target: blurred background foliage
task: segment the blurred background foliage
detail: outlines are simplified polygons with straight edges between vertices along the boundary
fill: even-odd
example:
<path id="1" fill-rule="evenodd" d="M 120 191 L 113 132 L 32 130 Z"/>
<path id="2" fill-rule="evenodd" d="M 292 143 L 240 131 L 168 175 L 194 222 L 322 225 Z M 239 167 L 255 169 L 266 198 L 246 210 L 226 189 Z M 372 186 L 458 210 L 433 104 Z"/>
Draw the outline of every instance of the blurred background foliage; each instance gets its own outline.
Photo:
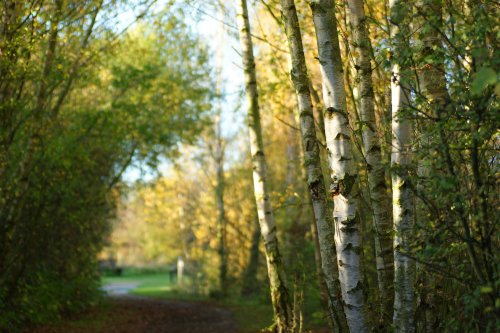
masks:
<path id="1" fill-rule="evenodd" d="M 179 9 L 173 9 L 147 16 L 142 15 L 141 23 L 125 31 L 112 26 L 112 18 L 124 8 L 125 3 L 114 1 L 57 1 L 5 1 L 0 5 L 2 13 L 0 72 L 0 310 L 0 328 L 12 331 L 23 325 L 53 320 L 63 314 L 84 308 L 97 300 L 99 283 L 97 257 L 110 231 L 109 219 L 113 216 L 121 191 L 120 178 L 129 165 L 140 162 L 155 167 L 159 162 L 159 156 L 175 156 L 181 142 L 191 142 L 207 122 L 206 117 L 211 105 L 211 71 L 208 65 L 208 47 L 186 24 Z M 139 17 L 148 4 L 133 8 Z"/>

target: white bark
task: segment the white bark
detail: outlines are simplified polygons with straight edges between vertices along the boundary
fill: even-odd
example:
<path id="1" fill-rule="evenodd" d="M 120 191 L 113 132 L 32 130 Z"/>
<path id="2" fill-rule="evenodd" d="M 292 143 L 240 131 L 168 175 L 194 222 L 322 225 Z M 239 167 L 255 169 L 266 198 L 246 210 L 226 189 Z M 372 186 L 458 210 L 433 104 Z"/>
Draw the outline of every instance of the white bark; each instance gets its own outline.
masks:
<path id="1" fill-rule="evenodd" d="M 333 215 L 335 228 L 335 241 L 337 253 L 339 276 L 347 322 L 351 332 L 368 332 L 363 291 L 360 254 L 362 250 L 359 218 L 357 214 L 357 171 L 353 160 L 351 132 L 348 118 L 344 85 L 342 63 L 338 38 L 336 19 L 334 13 L 334 2 L 330 0 L 313 0 L 311 4 L 318 45 L 319 60 L 323 82 L 323 96 L 326 109 L 325 122 L 326 141 L 328 150 L 331 173 L 331 181 L 330 192 L 333 197 L 335 206 Z"/>
<path id="2" fill-rule="evenodd" d="M 393 170 L 392 175 L 393 206 L 394 240 L 394 283 L 395 293 L 393 323 L 396 332 L 406 333 L 415 331 L 414 318 L 415 304 L 415 294 L 414 285 L 416 268 L 415 263 L 409 256 L 411 235 L 413 231 L 413 216 L 414 204 L 411 191 L 405 182 L 404 171 L 411 165 L 412 123 L 402 115 L 404 108 L 409 105 L 409 92 L 405 70 L 400 68 L 399 64 L 393 60 L 391 78 L 392 110 L 392 142 L 391 165 Z M 391 0 L 390 5 L 391 10 L 392 34 L 394 48 L 392 54 L 398 54 L 403 49 L 407 31 L 401 20 L 404 13 L 404 2 L 397 0 Z"/>
<path id="3" fill-rule="evenodd" d="M 296 210 L 295 196 L 290 194 L 287 198 L 285 212 L 287 229 L 284 235 L 284 247 L 287 251 L 283 254 L 285 267 L 291 267 L 294 260 L 296 258 L 295 253 L 301 242 L 297 237 L 297 235 L 302 235 L 300 223 L 298 218 L 299 214 L 295 214 Z M 297 159 L 296 124 L 296 119 L 292 110 L 289 110 L 288 119 L 290 126 L 287 130 L 286 155 L 287 159 L 287 167 L 285 179 L 285 182 L 287 194 L 294 193 L 295 191 L 297 165 L 296 164 Z"/>
<path id="4" fill-rule="evenodd" d="M 254 190 L 260 228 L 264 242 L 269 279 L 277 333 L 292 332 L 294 327 L 293 314 L 286 278 L 279 249 L 275 223 L 269 195 L 267 180 L 267 167 L 263 149 L 263 145 L 257 87 L 255 65 L 246 0 L 238 1 L 237 16 L 242 53 L 243 66 L 245 77 L 245 86 L 248 108 L 248 121 L 250 148 L 252 157 Z"/>
<path id="5" fill-rule="evenodd" d="M 345 332 L 347 328 L 343 309 L 339 298 L 338 273 L 332 228 L 327 218 L 328 214 L 324 181 L 321 168 L 318 140 L 317 140 L 310 89 L 301 35 L 294 0 L 282 0 L 281 4 L 292 64 L 291 77 L 297 96 L 302 144 L 304 152 L 304 162 L 307 175 L 307 181 L 313 206 L 313 210 L 316 222 L 322 262 L 322 268 L 328 293 L 329 316 L 335 332 Z"/>
<path id="6" fill-rule="evenodd" d="M 360 98 L 359 109 L 363 141 L 363 150 L 366 166 L 374 227 L 375 231 L 374 238 L 379 290 L 380 292 L 382 318 L 385 323 L 391 317 L 393 298 L 393 260 L 391 235 L 392 231 L 392 225 L 390 207 L 390 198 L 388 194 L 384 167 L 382 163 L 381 142 L 377 135 L 374 104 L 374 95 L 372 79 L 372 71 L 370 59 L 370 42 L 364 9 L 364 0 L 348 0 L 350 19 L 352 26 L 354 48 L 356 52 L 356 68 L 358 73 Z"/>
<path id="7" fill-rule="evenodd" d="M 443 106 L 449 96 L 446 86 L 444 74 L 444 68 L 443 59 L 436 58 L 434 62 L 425 62 L 420 64 L 419 77 L 420 86 L 422 94 L 426 97 L 429 104 L 434 108 Z M 433 22 L 426 22 L 425 17 L 418 21 L 422 24 L 419 40 L 423 43 L 422 57 L 429 56 L 437 50 L 443 47 L 440 34 L 437 29 L 442 29 L 442 0 L 420 0 L 418 4 L 421 12 L 428 13 Z"/>

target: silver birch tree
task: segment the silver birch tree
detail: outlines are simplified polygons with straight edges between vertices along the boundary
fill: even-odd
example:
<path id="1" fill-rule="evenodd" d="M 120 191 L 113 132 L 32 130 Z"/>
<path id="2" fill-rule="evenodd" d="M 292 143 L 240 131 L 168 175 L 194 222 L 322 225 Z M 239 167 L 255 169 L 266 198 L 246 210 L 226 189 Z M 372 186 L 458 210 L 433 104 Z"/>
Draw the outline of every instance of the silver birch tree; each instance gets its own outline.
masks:
<path id="1" fill-rule="evenodd" d="M 414 218 L 413 214 L 414 204 L 411 190 L 405 180 L 406 170 L 411 166 L 412 132 L 412 125 L 410 121 L 404 114 L 405 108 L 409 107 L 409 96 L 408 69 L 400 64 L 401 60 L 400 54 L 404 51 L 408 30 L 406 24 L 403 20 L 408 11 L 407 5 L 401 0 L 390 0 L 391 18 L 391 33 L 393 48 L 392 52 L 393 56 L 391 73 L 392 117 L 392 147 L 391 158 L 393 203 L 394 243 L 394 285 L 395 293 L 393 323 L 396 332 L 406 333 L 415 331 L 414 318 L 415 304 L 415 294 L 414 285 L 416 269 L 414 260 L 409 257 L 411 235 L 413 231 Z"/>
<path id="2" fill-rule="evenodd" d="M 247 120 L 249 132 L 250 150 L 252 157 L 254 191 L 260 228 L 264 243 L 270 286 L 271 296 L 275 318 L 276 332 L 281 333 L 293 332 L 294 328 L 292 307 L 284 269 L 278 245 L 277 232 L 270 200 L 267 181 L 267 167 L 264 153 L 257 88 L 257 82 L 250 27 L 246 0 L 238 0 L 237 17 L 242 54 L 248 112 Z"/>
<path id="3" fill-rule="evenodd" d="M 335 231 L 335 240 L 338 264 L 340 284 L 346 317 L 350 332 L 367 332 L 368 328 L 363 290 L 360 254 L 362 250 L 361 241 L 360 223 L 357 208 L 358 193 L 357 186 L 358 175 L 353 159 L 351 131 L 348 118 L 341 57 L 337 29 L 337 24 L 334 12 L 334 0 L 313 0 L 311 6 L 318 47 L 319 60 L 323 84 L 323 94 L 325 109 L 325 130 L 331 175 L 330 193 L 333 198 L 335 206 L 333 214 Z"/>
<path id="4" fill-rule="evenodd" d="M 322 268 L 328 293 L 328 304 L 330 320 L 335 332 L 347 332 L 345 316 L 340 297 L 337 266 L 332 227 L 328 219 L 328 208 L 326 198 L 326 191 L 321 166 L 318 141 L 316 135 L 315 123 L 309 81 L 303 48 L 302 39 L 294 0 L 282 0 L 281 4 L 292 65 L 291 78 L 297 96 L 300 127 L 304 157 L 304 161 L 307 177 L 307 182 L 313 207 L 314 216 L 316 221 Z"/>
<path id="5" fill-rule="evenodd" d="M 419 71 L 419 79 L 421 92 L 427 100 L 430 105 L 431 109 L 442 108 L 449 96 L 446 86 L 444 66 L 443 60 L 437 54 L 431 63 L 424 60 Z M 422 56 L 429 56 L 434 53 L 438 49 L 443 47 L 439 30 L 442 29 L 442 0 L 420 0 L 418 3 L 418 10 L 423 13 L 430 13 L 428 17 L 423 17 L 421 21 L 422 25 L 419 37 L 420 41 L 423 45 Z"/>
<path id="6" fill-rule="evenodd" d="M 390 199 L 387 189 L 384 167 L 382 162 L 381 145 L 380 139 L 377 134 L 377 127 L 375 121 L 374 94 L 372 79 L 372 72 L 370 50 L 371 46 L 365 14 L 363 0 L 348 0 L 349 15 L 353 33 L 352 42 L 356 53 L 355 60 L 359 84 L 359 111 L 361 123 L 362 145 L 367 174 L 373 222 L 375 232 L 374 236 L 376 263 L 383 321 L 387 322 L 391 315 L 394 296 L 393 289 L 393 274 L 392 231 L 392 223 L 390 209 Z"/>
<path id="7" fill-rule="evenodd" d="M 441 113 L 450 97 L 446 87 L 444 64 L 442 57 L 435 51 L 443 47 L 439 33 L 442 28 L 442 0 L 420 0 L 417 4 L 419 33 L 418 38 L 421 48 L 421 58 L 418 64 L 419 91 L 427 102 L 424 106 L 426 114 L 441 120 Z M 433 332 L 439 324 L 437 308 L 439 298 L 433 291 L 438 283 L 433 275 L 426 272 L 425 267 L 417 267 L 420 282 L 425 286 L 421 289 L 417 303 L 424 303 L 425 315 L 424 320 L 416 329 L 421 331 L 423 325 L 427 332 Z M 420 122 L 420 133 L 421 149 L 428 153 L 430 145 L 438 144 L 436 139 L 444 137 L 442 127 L 438 131 L 438 138 L 431 136 L 428 130 L 429 120 L 422 118 Z M 423 190 L 427 186 L 428 178 L 430 171 L 428 158 L 421 158 L 418 165 L 419 181 L 419 190 Z M 417 214 L 416 219 L 422 224 L 426 225 L 425 214 Z M 431 55 L 433 57 L 432 61 L 427 61 Z M 425 209 L 420 204 L 417 208 Z"/>

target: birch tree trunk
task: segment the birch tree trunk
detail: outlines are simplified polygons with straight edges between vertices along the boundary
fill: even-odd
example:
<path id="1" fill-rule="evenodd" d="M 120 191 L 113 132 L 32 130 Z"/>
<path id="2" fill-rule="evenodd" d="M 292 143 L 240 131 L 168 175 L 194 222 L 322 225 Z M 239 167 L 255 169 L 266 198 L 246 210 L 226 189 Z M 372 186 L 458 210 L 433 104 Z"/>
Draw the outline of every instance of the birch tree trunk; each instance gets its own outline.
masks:
<path id="1" fill-rule="evenodd" d="M 328 314 L 329 324 L 331 328 L 335 331 L 335 324 L 334 320 L 335 318 L 334 313 L 330 304 L 330 298 L 327 284 L 326 283 L 326 277 L 324 271 L 322 267 L 321 246 L 319 240 L 319 238 L 316 221 L 312 221 L 310 224 L 310 230 L 314 244 L 314 251 L 316 267 L 316 274 L 318 278 L 318 282 L 320 294 L 321 305 L 324 311 Z M 309 194 L 307 197 L 308 201 L 311 207 L 313 206 L 312 200 Z"/>
<path id="2" fill-rule="evenodd" d="M 246 0 L 240 0 L 238 3 L 237 14 L 239 33 L 242 51 L 242 56 L 245 79 L 245 87 L 248 106 L 248 121 L 250 148 L 252 157 L 254 190 L 260 228 L 265 247 L 266 259 L 271 292 L 271 296 L 275 318 L 275 328 L 278 333 L 287 332 L 293 332 L 294 328 L 292 307 L 284 269 L 282 263 L 282 258 L 279 251 L 277 235 L 268 189 L 267 178 L 267 167 L 264 153 L 260 117 L 255 66 L 248 13 Z"/>
<path id="3" fill-rule="evenodd" d="M 438 116 L 449 98 L 444 75 L 444 60 L 434 51 L 443 47 L 439 33 L 437 29 L 442 29 L 442 0 L 419 0 L 417 10 L 422 14 L 418 16 L 418 26 L 420 27 L 419 40 L 422 45 L 421 59 L 418 71 L 421 95 L 427 100 L 428 110 L 425 111 L 433 117 Z M 425 267 L 421 269 L 417 266 L 419 277 L 417 284 L 418 286 L 422 280 L 423 288 L 419 288 L 420 292 L 419 298 L 417 302 L 423 304 L 424 312 L 424 320 L 422 324 L 426 332 L 434 332 L 439 326 L 439 320 L 437 316 L 439 312 L 438 304 L 441 303 L 439 297 L 434 291 L 436 286 L 440 281 L 435 279 L 435 276 L 426 272 Z M 421 126 L 420 140 L 423 144 L 421 145 L 425 152 L 429 152 L 431 146 L 438 144 L 438 138 L 434 137 L 427 131 L 429 120 L 421 119 Z M 419 174 L 419 184 L 418 184 L 420 191 L 426 187 L 430 170 L 428 166 L 428 162 L 419 160 L 418 172 Z M 416 219 L 425 225 L 427 221 L 421 221 L 426 218 L 424 214 L 417 214 Z M 434 60 L 430 63 L 427 59 L 432 55 Z M 417 330 L 424 329 L 417 326 Z"/>
<path id="4" fill-rule="evenodd" d="M 326 109 L 325 116 L 325 132 L 331 172 L 331 179 L 330 192 L 333 198 L 335 206 L 333 215 L 340 284 L 346 317 L 350 332 L 368 332 L 362 279 L 360 255 L 362 250 L 361 243 L 360 222 L 357 213 L 357 172 L 353 159 L 351 132 L 348 118 L 342 66 L 336 20 L 334 12 L 334 2 L 330 0 L 313 0 L 311 5 L 318 46 L 319 60 L 323 82 L 323 96 Z"/>
<path id="5" fill-rule="evenodd" d="M 442 0 L 419 0 L 419 11 L 430 15 L 422 19 L 423 26 L 419 38 L 423 43 L 422 57 L 424 58 L 424 62 L 419 72 L 420 86 L 422 94 L 426 97 L 430 105 L 434 109 L 441 107 L 445 104 L 449 96 L 446 86 L 444 74 L 445 73 L 443 59 L 435 59 L 431 62 L 425 60 L 425 57 L 433 54 L 438 49 L 443 47 L 438 29 L 442 29 Z"/>
<path id="6" fill-rule="evenodd" d="M 390 209 L 390 198 L 388 194 L 381 154 L 381 143 L 377 133 L 377 128 L 375 120 L 374 95 L 372 79 L 372 69 L 370 59 L 370 43 L 364 10 L 364 0 L 348 0 L 350 19 L 352 27 L 354 48 L 356 52 L 355 60 L 359 83 L 360 100 L 359 105 L 363 142 L 363 151 L 366 165 L 373 220 L 375 233 L 374 237 L 377 272 L 383 322 L 388 323 L 391 317 L 394 296 L 393 291 L 393 259 L 391 235 L 392 231 L 392 225 Z"/>
<path id="7" fill-rule="evenodd" d="M 404 108 L 409 106 L 409 91 L 407 79 L 407 70 L 401 67 L 397 60 L 393 59 L 391 78 L 392 112 L 392 150 L 391 157 L 393 204 L 394 242 L 394 283 L 395 293 L 393 323 L 396 332 L 406 333 L 415 331 L 414 319 L 415 305 L 415 295 L 414 284 L 416 268 L 415 263 L 408 255 L 410 248 L 410 241 L 413 230 L 413 209 L 413 198 L 410 188 L 405 182 L 405 174 L 411 163 L 412 124 L 404 115 Z M 404 40 L 407 36 L 407 30 L 402 22 L 407 10 L 405 3 L 399 0 L 391 0 L 390 4 L 392 29 L 391 34 L 393 41 L 393 55 L 399 55 L 405 48 Z"/>
<path id="8" fill-rule="evenodd" d="M 291 77 L 297 96 L 302 144 L 304 152 L 304 163 L 306 170 L 308 187 L 310 192 L 317 229 L 321 253 L 322 267 L 328 292 L 329 314 L 335 332 L 347 332 L 344 310 L 342 308 L 337 277 L 338 273 L 332 228 L 327 218 L 328 214 L 324 181 L 321 168 L 319 149 L 316 133 L 310 89 L 300 29 L 297 15 L 294 0 L 282 0 L 281 4 L 292 64 Z"/>
<path id="9" fill-rule="evenodd" d="M 288 111 L 288 121 L 290 125 L 287 129 L 287 137 L 286 148 L 287 166 L 285 179 L 285 183 L 287 196 L 285 212 L 286 220 L 286 229 L 284 233 L 284 247 L 283 260 L 286 267 L 295 267 L 293 264 L 296 259 L 296 251 L 301 245 L 303 232 L 301 232 L 301 224 L 299 220 L 299 216 L 302 212 L 297 212 L 296 201 L 296 197 L 290 194 L 294 193 L 298 190 L 296 187 L 297 167 L 296 163 L 298 158 L 297 154 L 296 119 L 292 109 Z M 296 271 L 294 268 L 290 271 Z"/>

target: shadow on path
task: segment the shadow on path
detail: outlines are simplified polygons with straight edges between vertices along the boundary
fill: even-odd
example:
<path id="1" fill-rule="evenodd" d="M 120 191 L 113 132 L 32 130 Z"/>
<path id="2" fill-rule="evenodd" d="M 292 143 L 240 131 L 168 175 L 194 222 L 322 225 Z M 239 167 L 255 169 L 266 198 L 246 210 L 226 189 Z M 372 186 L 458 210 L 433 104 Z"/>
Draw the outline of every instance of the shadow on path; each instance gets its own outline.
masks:
<path id="1" fill-rule="evenodd" d="M 71 321 L 62 325 L 42 327 L 26 332 L 39 333 L 150 333 L 238 333 L 237 329 L 230 311 L 216 306 L 208 302 L 193 302 L 170 300 L 164 300 L 121 294 L 122 295 L 109 297 L 110 306 L 94 309 L 75 318 Z"/>

